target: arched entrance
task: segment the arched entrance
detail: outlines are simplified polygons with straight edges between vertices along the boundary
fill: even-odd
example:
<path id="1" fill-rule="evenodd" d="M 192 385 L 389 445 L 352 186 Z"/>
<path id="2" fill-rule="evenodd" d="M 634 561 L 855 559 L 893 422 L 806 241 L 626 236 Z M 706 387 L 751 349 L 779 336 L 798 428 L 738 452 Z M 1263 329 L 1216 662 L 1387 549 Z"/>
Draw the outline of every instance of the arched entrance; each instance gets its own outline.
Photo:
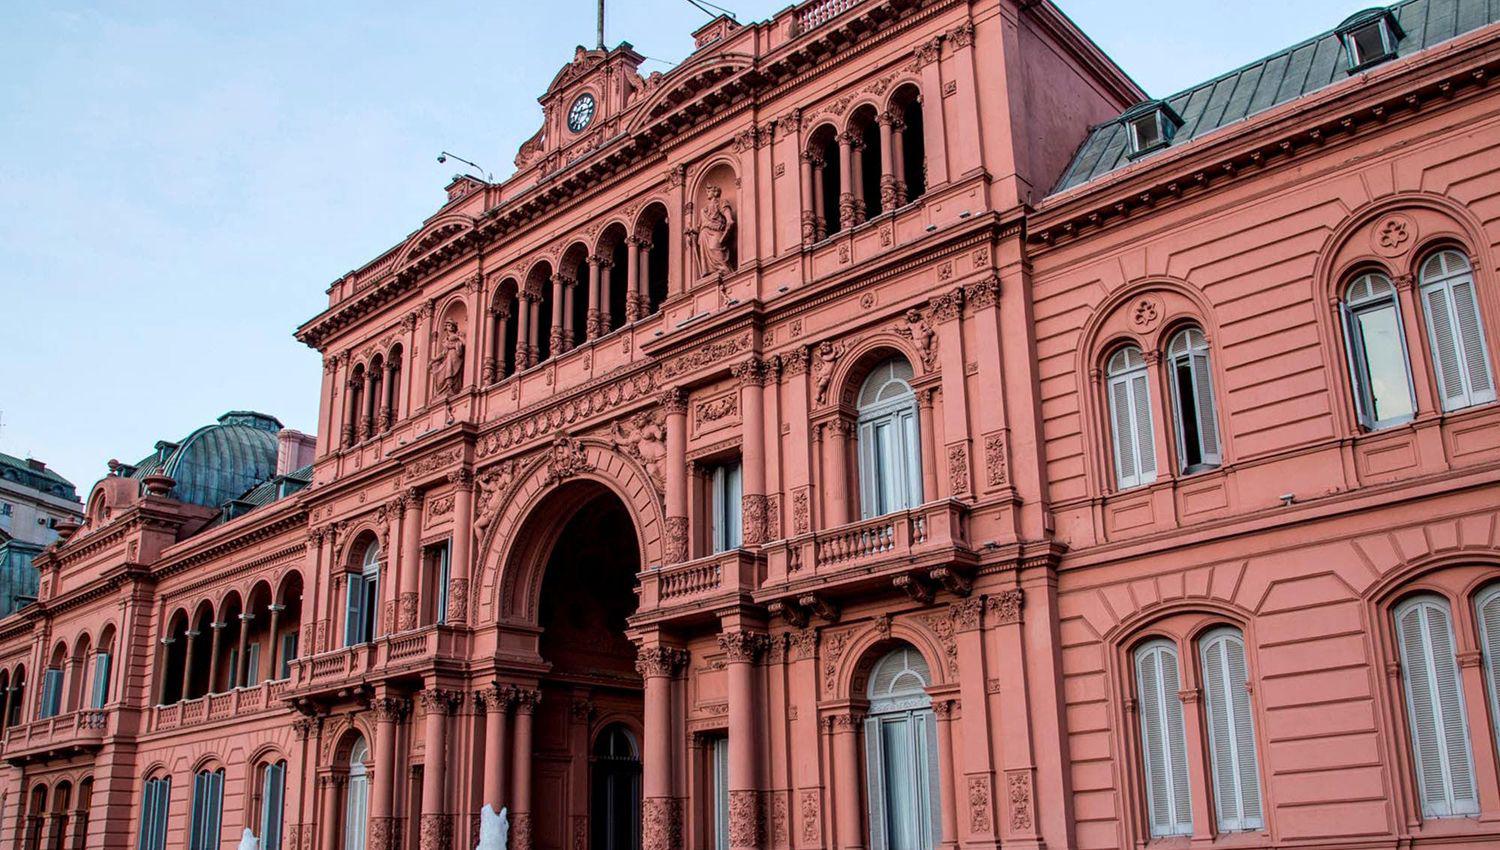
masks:
<path id="1" fill-rule="evenodd" d="M 522 531 L 523 544 L 512 555 L 544 565 L 536 605 L 539 654 L 549 669 L 539 678 L 543 710 L 537 712 L 531 764 L 533 846 L 539 850 L 572 850 L 587 835 L 594 850 L 636 850 L 640 847 L 639 740 L 643 714 L 642 681 L 635 669 L 636 648 L 626 635 L 627 619 L 638 605 L 637 576 L 643 564 L 637 528 L 629 508 L 613 490 L 596 481 L 574 479 L 540 500 Z"/>

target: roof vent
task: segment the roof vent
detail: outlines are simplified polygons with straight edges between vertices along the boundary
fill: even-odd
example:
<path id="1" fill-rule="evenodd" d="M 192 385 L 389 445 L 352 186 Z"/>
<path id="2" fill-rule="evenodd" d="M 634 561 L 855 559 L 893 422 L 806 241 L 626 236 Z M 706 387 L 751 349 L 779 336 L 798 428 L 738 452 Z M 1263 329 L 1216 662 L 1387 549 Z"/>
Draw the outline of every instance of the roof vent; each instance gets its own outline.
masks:
<path id="1" fill-rule="evenodd" d="M 1128 156 L 1134 158 L 1169 145 L 1176 131 L 1183 123 L 1181 118 L 1165 101 L 1153 100 L 1139 104 L 1124 113 L 1122 119 L 1126 129 L 1129 149 Z"/>
<path id="2" fill-rule="evenodd" d="M 1345 48 L 1349 73 L 1355 73 L 1395 57 L 1398 43 L 1405 34 L 1392 11 L 1387 8 L 1372 8 L 1354 14 L 1341 23 L 1335 31 Z"/>

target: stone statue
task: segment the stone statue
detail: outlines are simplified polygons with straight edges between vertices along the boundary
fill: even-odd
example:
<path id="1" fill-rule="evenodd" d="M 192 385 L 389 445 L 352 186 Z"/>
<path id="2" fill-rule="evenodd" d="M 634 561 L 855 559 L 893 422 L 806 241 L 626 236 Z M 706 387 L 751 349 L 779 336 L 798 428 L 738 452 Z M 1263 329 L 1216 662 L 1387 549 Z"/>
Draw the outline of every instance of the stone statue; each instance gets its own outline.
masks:
<path id="1" fill-rule="evenodd" d="M 816 351 L 817 361 L 815 365 L 817 373 L 816 384 L 816 402 L 821 404 L 826 402 L 834 372 L 834 366 L 842 353 L 842 348 L 829 341 L 825 340 L 820 343 Z"/>
<path id="2" fill-rule="evenodd" d="M 479 492 L 476 517 L 474 523 L 477 533 L 483 535 L 498 514 L 501 507 L 503 496 L 515 479 L 515 462 L 506 461 L 489 469 L 477 479 Z"/>
<path id="3" fill-rule="evenodd" d="M 649 412 L 642 412 L 624 421 L 615 421 L 611 427 L 611 440 L 614 446 L 639 460 L 646 469 L 648 474 L 658 491 L 664 491 L 665 432 L 663 424 Z"/>
<path id="4" fill-rule="evenodd" d="M 733 271 L 730 265 L 731 237 L 735 222 L 733 207 L 726 201 L 722 200 L 722 190 L 716 186 L 709 186 L 707 190 L 708 198 L 700 214 L 697 241 L 701 275 L 705 276 Z"/>
<path id="5" fill-rule="evenodd" d="M 508 809 L 502 808 L 498 816 L 494 811 L 491 805 L 486 803 L 481 810 L 479 818 L 479 838 L 475 850 L 507 850 L 509 826 L 508 819 Z"/>
<path id="6" fill-rule="evenodd" d="M 455 393 L 461 387 L 465 353 L 465 344 L 456 322 L 451 319 L 444 322 L 442 335 L 436 344 L 434 353 L 430 361 L 430 372 L 434 381 L 434 392 L 439 397 L 446 397 Z"/>

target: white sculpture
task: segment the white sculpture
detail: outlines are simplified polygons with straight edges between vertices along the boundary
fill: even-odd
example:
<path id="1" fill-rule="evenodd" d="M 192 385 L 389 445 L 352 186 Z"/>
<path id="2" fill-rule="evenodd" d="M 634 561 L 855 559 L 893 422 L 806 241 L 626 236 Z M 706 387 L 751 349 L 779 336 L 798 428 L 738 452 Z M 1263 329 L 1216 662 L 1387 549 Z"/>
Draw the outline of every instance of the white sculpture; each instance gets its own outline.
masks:
<path id="1" fill-rule="evenodd" d="M 508 809 L 503 807 L 497 816 L 491 805 L 486 802 L 480 813 L 479 840 L 475 850 L 507 850 L 509 825 L 508 820 Z"/>
<path id="2" fill-rule="evenodd" d="M 243 831 L 241 840 L 238 846 L 238 850 L 259 850 L 260 844 L 258 839 L 250 828 L 246 827 Z"/>

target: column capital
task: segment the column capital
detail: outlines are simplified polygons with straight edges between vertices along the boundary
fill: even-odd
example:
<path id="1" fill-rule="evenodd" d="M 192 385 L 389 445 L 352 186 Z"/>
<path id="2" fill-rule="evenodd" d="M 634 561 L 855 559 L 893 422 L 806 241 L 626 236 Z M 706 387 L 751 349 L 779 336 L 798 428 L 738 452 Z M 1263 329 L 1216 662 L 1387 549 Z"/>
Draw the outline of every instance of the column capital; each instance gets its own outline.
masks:
<path id="1" fill-rule="evenodd" d="M 454 712 L 461 697 L 460 692 L 452 690 L 439 688 L 427 688 L 420 692 L 417 696 L 423 707 L 430 714 L 437 712 L 443 714 L 450 714 Z"/>
<path id="2" fill-rule="evenodd" d="M 372 700 L 370 707 L 376 721 L 389 723 L 398 722 L 409 714 L 411 707 L 409 699 L 397 697 L 384 697 Z"/>
<path id="3" fill-rule="evenodd" d="M 661 646 L 646 646 L 637 651 L 636 670 L 643 678 L 658 677 L 674 678 L 684 669 L 689 659 L 689 654 L 686 650 Z"/>
<path id="4" fill-rule="evenodd" d="M 1022 619 L 1022 610 L 1024 598 L 1024 593 L 1019 589 L 1011 589 L 985 597 L 985 609 L 992 625 L 1002 625 L 1019 624 Z"/>
<path id="5" fill-rule="evenodd" d="M 769 648 L 769 638 L 765 633 L 739 629 L 723 632 L 718 637 L 718 644 L 730 663 L 753 663 Z"/>
<path id="6" fill-rule="evenodd" d="M 669 387 L 662 391 L 659 397 L 661 406 L 667 414 L 687 414 L 687 394 L 681 387 Z"/>
<path id="7" fill-rule="evenodd" d="M 541 700 L 541 691 L 524 688 L 513 688 L 513 696 L 517 713 L 528 715 L 534 714 Z"/>

